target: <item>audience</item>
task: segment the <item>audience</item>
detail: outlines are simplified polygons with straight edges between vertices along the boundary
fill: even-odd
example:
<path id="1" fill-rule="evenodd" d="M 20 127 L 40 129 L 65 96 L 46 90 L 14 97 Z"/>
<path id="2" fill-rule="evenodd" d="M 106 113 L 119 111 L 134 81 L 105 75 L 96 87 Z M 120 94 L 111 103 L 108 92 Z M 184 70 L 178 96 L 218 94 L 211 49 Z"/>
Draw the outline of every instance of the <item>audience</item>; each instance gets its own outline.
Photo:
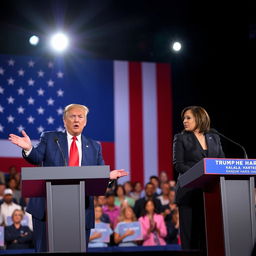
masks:
<path id="1" fill-rule="evenodd" d="M 126 238 L 128 238 L 135 234 L 135 231 L 132 229 L 126 228 L 128 229 L 122 228 L 125 224 L 132 223 L 136 222 L 137 220 L 132 208 L 129 206 L 122 208 L 118 223 L 114 231 L 114 240 L 117 245 L 118 243 L 118 246 L 137 246 L 137 242 L 129 239 Z M 127 241 L 123 241 L 124 239 L 129 240 Z"/>
<path id="2" fill-rule="evenodd" d="M 133 190 L 130 194 L 130 195 L 135 201 L 142 197 L 142 191 L 143 191 L 141 182 L 137 181 L 137 183 L 136 181 L 133 187 Z"/>
<path id="3" fill-rule="evenodd" d="M 5 235 L 6 249 L 24 249 L 33 248 L 32 235 L 32 231 L 28 228 L 30 227 L 21 225 L 21 221 L 22 221 L 24 215 L 22 210 L 17 209 L 13 211 L 12 216 L 12 220 L 13 224 L 9 226 L 6 226 L 5 229 L 4 233 Z"/>
<path id="4" fill-rule="evenodd" d="M 163 216 L 161 214 L 157 214 L 156 212 L 156 208 L 155 201 L 151 199 L 149 199 L 144 203 L 143 210 L 144 210 L 142 215 L 139 219 L 140 224 L 141 222 L 142 229 L 143 241 L 143 245 L 147 246 L 166 245 L 166 243 L 164 239 L 167 235 L 167 231 Z"/>
<path id="5" fill-rule="evenodd" d="M 179 232 L 179 217 L 178 210 L 179 209 L 175 208 L 170 213 L 166 215 L 165 219 L 165 223 L 167 228 L 167 235 L 165 238 L 166 243 L 169 244 L 178 244 Z"/>
<path id="6" fill-rule="evenodd" d="M 89 240 L 88 247 L 107 247 L 110 240 L 109 238 L 110 236 L 113 232 L 112 230 L 107 223 L 103 222 L 102 219 L 103 211 L 101 206 L 100 205 L 96 205 L 94 209 L 95 209 L 95 228 L 91 230 L 91 234 Z M 104 234 L 103 230 L 104 232 L 105 230 L 105 236 Z M 103 225 L 106 224 L 108 225 Z"/>
<path id="7" fill-rule="evenodd" d="M 124 186 L 125 194 L 126 196 L 131 197 L 131 192 L 133 191 L 133 187 L 131 181 L 127 181 L 122 185 Z"/>
<path id="8" fill-rule="evenodd" d="M 115 205 L 120 207 L 123 202 L 126 201 L 127 201 L 127 202 L 132 208 L 134 205 L 135 201 L 134 199 L 130 197 L 125 195 L 125 193 L 124 186 L 120 184 L 118 184 L 115 189 L 115 201 L 114 203 Z"/>
<path id="9" fill-rule="evenodd" d="M 161 213 L 162 211 L 161 201 L 158 199 L 156 197 L 154 193 L 155 189 L 154 190 L 154 185 L 151 183 L 147 183 L 145 189 L 145 197 L 139 199 L 135 202 L 134 209 L 135 214 L 138 219 L 141 216 L 144 209 L 143 208 L 144 203 L 149 199 L 151 199 L 153 200 L 155 205 L 155 209 L 157 213 Z"/>
<path id="10" fill-rule="evenodd" d="M 115 227 L 117 223 L 118 217 L 120 213 L 120 207 L 115 205 L 114 203 L 115 201 L 115 196 L 114 192 L 109 191 L 105 194 L 106 200 L 106 204 L 101 208 L 103 208 L 103 212 L 109 216 L 110 222 L 110 227 L 114 230 Z"/>
<path id="11" fill-rule="evenodd" d="M 162 192 L 162 194 L 161 195 L 157 197 L 161 202 L 162 206 L 167 205 L 169 202 L 169 198 L 170 186 L 168 182 L 164 182 L 164 184 L 163 182 L 161 186 Z"/>
<path id="12" fill-rule="evenodd" d="M 0 224 L 6 226 L 7 224 L 7 218 L 8 216 L 12 216 L 13 211 L 17 209 L 21 210 L 21 206 L 13 202 L 13 191 L 9 188 L 8 188 L 4 190 L 4 193 L 3 202 L 0 207 Z"/>

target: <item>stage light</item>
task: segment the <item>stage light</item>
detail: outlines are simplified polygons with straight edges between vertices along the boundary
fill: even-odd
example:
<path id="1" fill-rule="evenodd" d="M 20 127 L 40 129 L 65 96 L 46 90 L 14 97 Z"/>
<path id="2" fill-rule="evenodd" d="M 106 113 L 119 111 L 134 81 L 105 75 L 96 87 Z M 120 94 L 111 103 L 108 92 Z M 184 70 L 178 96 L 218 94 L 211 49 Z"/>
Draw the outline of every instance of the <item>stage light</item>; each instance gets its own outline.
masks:
<path id="1" fill-rule="evenodd" d="M 31 36 L 29 40 L 30 44 L 35 46 L 36 45 L 39 43 L 39 37 L 34 35 L 32 36 Z"/>
<path id="2" fill-rule="evenodd" d="M 180 51 L 182 46 L 181 43 L 176 41 L 176 43 L 175 41 L 172 45 L 172 49 L 176 52 L 179 52 Z"/>
<path id="3" fill-rule="evenodd" d="M 53 35 L 50 41 L 51 46 L 55 51 L 60 52 L 64 51 L 68 46 L 69 42 L 69 40 L 67 36 L 65 34 L 61 33 L 56 33 L 58 34 Z"/>

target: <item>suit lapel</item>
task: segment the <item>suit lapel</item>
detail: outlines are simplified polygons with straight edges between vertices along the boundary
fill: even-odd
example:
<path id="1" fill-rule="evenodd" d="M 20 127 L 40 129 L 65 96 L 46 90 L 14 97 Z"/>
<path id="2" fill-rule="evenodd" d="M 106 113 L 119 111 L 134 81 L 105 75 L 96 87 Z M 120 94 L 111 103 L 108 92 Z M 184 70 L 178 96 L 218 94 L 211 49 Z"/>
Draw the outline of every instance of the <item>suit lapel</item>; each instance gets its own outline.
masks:
<path id="1" fill-rule="evenodd" d="M 64 133 L 60 133 L 58 134 L 59 142 L 60 146 L 63 151 L 64 156 L 68 164 L 69 157 L 68 150 L 67 134 L 66 132 L 62 132 Z"/>
<path id="2" fill-rule="evenodd" d="M 208 149 L 208 156 L 209 158 L 212 154 L 212 149 L 214 149 L 212 135 L 210 134 L 206 134 L 205 137 L 206 137 L 206 141 Z"/>
<path id="3" fill-rule="evenodd" d="M 89 146 L 88 145 L 88 141 L 85 136 L 82 135 L 81 137 L 82 143 L 82 157 L 81 166 L 87 165 L 88 163 L 87 164 L 87 159 L 89 159 L 88 156 L 88 150 Z"/>

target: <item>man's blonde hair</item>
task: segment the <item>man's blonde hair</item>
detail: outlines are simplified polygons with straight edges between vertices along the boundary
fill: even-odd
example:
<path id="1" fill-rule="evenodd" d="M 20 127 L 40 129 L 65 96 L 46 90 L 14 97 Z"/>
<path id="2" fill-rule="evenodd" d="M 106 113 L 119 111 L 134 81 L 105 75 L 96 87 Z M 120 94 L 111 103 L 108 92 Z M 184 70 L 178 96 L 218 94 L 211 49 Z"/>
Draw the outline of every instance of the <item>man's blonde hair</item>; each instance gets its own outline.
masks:
<path id="1" fill-rule="evenodd" d="M 63 119 L 65 119 L 67 112 L 74 108 L 79 108 L 84 110 L 85 111 L 85 115 L 86 117 L 89 112 L 88 106 L 87 108 L 85 105 L 77 104 L 70 104 L 66 106 L 63 113 Z"/>

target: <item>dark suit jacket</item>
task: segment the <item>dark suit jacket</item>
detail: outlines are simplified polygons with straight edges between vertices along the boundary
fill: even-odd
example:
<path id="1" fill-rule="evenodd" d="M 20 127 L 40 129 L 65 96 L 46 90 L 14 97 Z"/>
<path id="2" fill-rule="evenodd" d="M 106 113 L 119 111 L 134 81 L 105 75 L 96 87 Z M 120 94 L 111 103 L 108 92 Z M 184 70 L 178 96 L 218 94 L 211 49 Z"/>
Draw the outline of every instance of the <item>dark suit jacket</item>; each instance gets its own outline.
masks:
<path id="1" fill-rule="evenodd" d="M 30 163 L 35 165 L 46 166 L 65 166 L 65 163 L 61 154 L 61 152 L 56 142 L 55 142 L 57 137 L 62 150 L 67 163 L 68 163 L 68 151 L 67 132 L 44 132 L 41 136 L 39 144 L 33 148 L 31 152 L 27 158 L 23 151 L 23 157 Z M 104 161 L 102 155 L 101 145 L 97 142 L 93 140 L 85 138 L 82 134 L 81 138 L 82 142 L 82 159 L 81 164 L 82 166 L 97 165 L 104 165 Z M 31 213 L 33 217 L 40 220 L 44 220 L 45 216 L 45 198 L 31 198 L 28 205 L 26 209 L 27 212 Z M 93 197 L 86 197 L 86 228 L 89 229 L 94 227 L 94 208 Z"/>
<path id="2" fill-rule="evenodd" d="M 205 136 L 208 149 L 208 154 L 205 153 L 198 140 L 193 132 L 187 132 L 185 131 L 175 135 L 173 143 L 173 162 L 175 170 L 179 173 L 179 176 L 185 172 L 202 159 L 206 157 L 219 158 L 224 158 L 225 156 L 221 144 L 219 136 L 216 134 L 210 133 L 206 133 Z M 187 194 L 194 189 L 188 188 L 180 188 L 179 183 L 179 177 L 178 178 L 176 189 L 176 203 L 180 204 L 188 200 Z"/>

